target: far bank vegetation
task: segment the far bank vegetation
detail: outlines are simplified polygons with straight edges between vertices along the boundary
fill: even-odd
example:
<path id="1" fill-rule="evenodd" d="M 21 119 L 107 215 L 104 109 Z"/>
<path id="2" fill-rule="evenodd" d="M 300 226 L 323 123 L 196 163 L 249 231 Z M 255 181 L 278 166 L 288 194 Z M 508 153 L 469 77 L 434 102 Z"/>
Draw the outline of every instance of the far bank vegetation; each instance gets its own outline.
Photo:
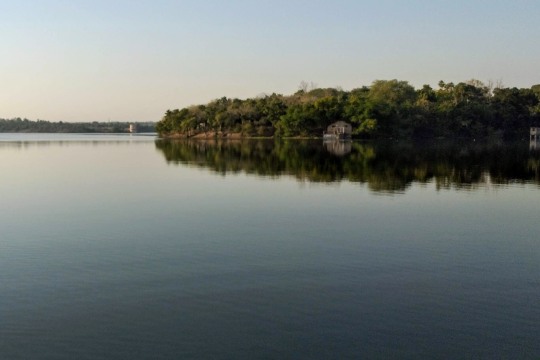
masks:
<path id="1" fill-rule="evenodd" d="M 475 79 L 457 84 L 440 81 L 436 90 L 427 84 L 417 90 L 406 81 L 392 80 L 376 80 L 370 85 L 347 91 L 337 88 L 315 88 L 302 82 L 297 92 L 292 95 L 271 94 L 243 100 L 224 97 L 212 101 L 205 105 L 196 105 L 181 109 L 168 110 L 156 126 L 157 133 L 165 137 L 319 137 L 330 123 L 341 120 L 351 124 L 356 138 L 413 138 L 436 137 L 483 137 L 490 136 L 509 138 L 525 136 L 530 126 L 540 125 L 540 84 L 527 88 L 506 88 L 501 85 L 485 84 Z"/>

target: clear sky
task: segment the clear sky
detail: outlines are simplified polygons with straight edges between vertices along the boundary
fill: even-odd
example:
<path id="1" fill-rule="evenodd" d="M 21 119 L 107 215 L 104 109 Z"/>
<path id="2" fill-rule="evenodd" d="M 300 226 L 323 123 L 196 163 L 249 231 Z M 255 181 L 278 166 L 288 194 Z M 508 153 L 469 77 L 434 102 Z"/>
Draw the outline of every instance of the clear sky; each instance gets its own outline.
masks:
<path id="1" fill-rule="evenodd" d="M 271 92 L 293 94 L 301 81 L 313 82 L 321 87 L 341 87 L 347 90 L 369 84 L 378 79 L 395 79 L 408 81 L 417 88 L 424 84 L 435 86 L 439 80 L 458 82 L 471 79 L 500 81 L 507 87 L 529 87 L 540 82 L 540 0 L 372 0 L 228 0 L 86 0 L 0 0 L 0 118 L 23 117 L 56 121 L 158 121 L 166 110 L 204 103 L 222 96 L 245 98 Z"/>

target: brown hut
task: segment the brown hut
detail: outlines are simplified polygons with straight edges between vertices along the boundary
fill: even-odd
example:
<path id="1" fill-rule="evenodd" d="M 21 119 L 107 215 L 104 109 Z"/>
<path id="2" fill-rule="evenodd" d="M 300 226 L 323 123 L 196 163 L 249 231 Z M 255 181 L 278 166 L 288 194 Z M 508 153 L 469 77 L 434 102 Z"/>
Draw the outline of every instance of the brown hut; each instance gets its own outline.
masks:
<path id="1" fill-rule="evenodd" d="M 329 125 L 323 135 L 323 139 L 350 139 L 352 132 L 352 127 L 349 123 L 342 121 L 338 121 Z"/>

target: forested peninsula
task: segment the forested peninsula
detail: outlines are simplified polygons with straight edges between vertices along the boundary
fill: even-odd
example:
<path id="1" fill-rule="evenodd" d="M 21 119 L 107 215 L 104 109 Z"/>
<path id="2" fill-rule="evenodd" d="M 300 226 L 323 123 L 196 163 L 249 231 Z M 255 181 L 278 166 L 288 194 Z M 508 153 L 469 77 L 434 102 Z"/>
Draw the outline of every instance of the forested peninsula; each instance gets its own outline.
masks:
<path id="1" fill-rule="evenodd" d="M 327 126 L 336 121 L 345 121 L 352 125 L 354 138 L 430 138 L 471 137 L 522 138 L 528 136 L 530 126 L 540 126 L 540 84 L 527 88 L 508 88 L 501 85 L 485 84 L 475 79 L 457 84 L 440 81 L 436 90 L 428 84 L 417 90 L 406 81 L 392 80 L 376 80 L 370 85 L 347 91 L 338 88 L 316 88 L 303 82 L 296 93 L 287 96 L 275 93 L 243 100 L 223 97 L 204 105 L 196 105 L 180 109 L 168 110 L 156 126 L 156 131 L 163 137 L 192 137 L 196 138 L 227 137 L 321 137 Z"/>
<path id="2" fill-rule="evenodd" d="M 3 119 L 0 118 L 0 132 L 3 133 L 125 133 L 129 132 L 130 124 L 134 125 L 137 132 L 155 132 L 155 122 L 136 122 L 132 123 L 124 122 L 82 122 L 78 123 L 64 122 L 52 122 L 44 120 L 33 121 L 25 118 Z"/>

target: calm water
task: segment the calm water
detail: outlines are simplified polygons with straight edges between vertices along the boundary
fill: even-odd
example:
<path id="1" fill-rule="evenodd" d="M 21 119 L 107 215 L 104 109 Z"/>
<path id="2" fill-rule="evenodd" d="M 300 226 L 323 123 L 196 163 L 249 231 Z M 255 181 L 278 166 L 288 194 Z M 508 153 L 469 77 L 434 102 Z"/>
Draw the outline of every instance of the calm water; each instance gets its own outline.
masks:
<path id="1" fill-rule="evenodd" d="M 540 351 L 540 156 L 525 144 L 423 146 L 403 144 L 372 144 L 324 145 L 319 142 L 192 143 L 155 141 L 152 136 L 75 135 L 0 135 L 0 359 L 357 359 L 366 358 L 539 359 Z"/>

